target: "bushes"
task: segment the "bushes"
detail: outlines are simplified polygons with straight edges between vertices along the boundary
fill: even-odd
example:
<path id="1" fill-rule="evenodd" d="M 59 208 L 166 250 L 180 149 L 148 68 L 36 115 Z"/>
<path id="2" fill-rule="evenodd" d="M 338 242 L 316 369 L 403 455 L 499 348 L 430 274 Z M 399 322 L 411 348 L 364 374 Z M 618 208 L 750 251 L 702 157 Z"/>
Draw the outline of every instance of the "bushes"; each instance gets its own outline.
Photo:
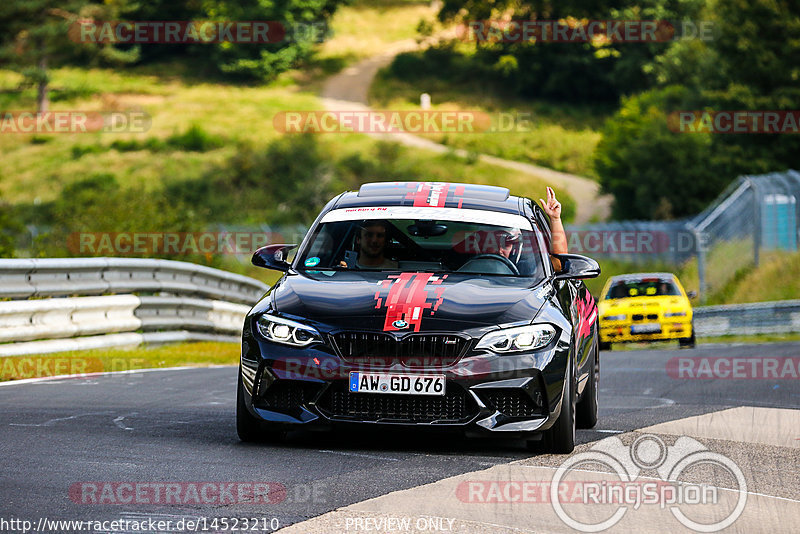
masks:
<path id="1" fill-rule="evenodd" d="M 219 148 L 225 145 L 226 141 L 223 137 L 207 133 L 203 128 L 195 124 L 182 133 L 175 133 L 164 140 L 159 138 L 150 137 L 143 140 L 133 139 L 125 139 L 115 140 L 109 146 L 98 145 L 74 145 L 71 149 L 72 159 L 79 159 L 85 155 L 105 152 L 111 149 L 121 152 L 128 152 L 146 150 L 153 152 L 178 151 L 205 152 Z"/>

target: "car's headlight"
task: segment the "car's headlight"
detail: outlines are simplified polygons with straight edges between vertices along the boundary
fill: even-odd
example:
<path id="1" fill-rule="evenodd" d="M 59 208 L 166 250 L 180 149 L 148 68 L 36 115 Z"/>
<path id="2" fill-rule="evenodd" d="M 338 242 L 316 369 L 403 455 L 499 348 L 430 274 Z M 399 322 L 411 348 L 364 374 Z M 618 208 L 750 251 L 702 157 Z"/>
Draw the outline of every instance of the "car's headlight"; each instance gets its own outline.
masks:
<path id="1" fill-rule="evenodd" d="M 556 331 L 554 327 L 544 324 L 539 324 L 503 329 L 488 333 L 482 337 L 475 349 L 487 349 L 499 353 L 525 351 L 534 350 L 546 346 L 555 337 Z"/>
<path id="2" fill-rule="evenodd" d="M 621 321 L 626 319 L 628 317 L 624 314 L 619 314 L 621 315 L 612 315 L 600 317 L 602 321 Z"/>
<path id="3" fill-rule="evenodd" d="M 314 328 L 297 322 L 267 314 L 259 316 L 257 323 L 257 328 L 260 334 L 265 338 L 274 342 L 294 346 L 306 346 L 312 343 L 318 342 L 322 342 L 322 337 L 318 331 Z"/>
<path id="4" fill-rule="evenodd" d="M 677 312 L 666 312 L 663 317 L 682 317 L 687 315 L 688 314 L 684 311 L 681 311 Z"/>

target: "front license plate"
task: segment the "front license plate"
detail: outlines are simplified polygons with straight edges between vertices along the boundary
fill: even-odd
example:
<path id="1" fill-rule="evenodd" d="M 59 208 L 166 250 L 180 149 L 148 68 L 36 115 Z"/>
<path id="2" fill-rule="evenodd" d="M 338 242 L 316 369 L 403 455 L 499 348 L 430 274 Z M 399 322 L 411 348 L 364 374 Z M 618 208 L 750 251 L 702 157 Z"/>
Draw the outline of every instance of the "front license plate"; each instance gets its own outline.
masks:
<path id="1" fill-rule="evenodd" d="M 419 395 L 429 395 L 444 396 L 446 383 L 445 375 L 420 375 L 349 372 L 349 391 L 353 393 L 373 393 Z"/>
<path id="2" fill-rule="evenodd" d="M 657 323 L 650 323 L 646 324 L 639 324 L 631 326 L 631 334 L 656 333 L 661 332 L 661 325 Z"/>

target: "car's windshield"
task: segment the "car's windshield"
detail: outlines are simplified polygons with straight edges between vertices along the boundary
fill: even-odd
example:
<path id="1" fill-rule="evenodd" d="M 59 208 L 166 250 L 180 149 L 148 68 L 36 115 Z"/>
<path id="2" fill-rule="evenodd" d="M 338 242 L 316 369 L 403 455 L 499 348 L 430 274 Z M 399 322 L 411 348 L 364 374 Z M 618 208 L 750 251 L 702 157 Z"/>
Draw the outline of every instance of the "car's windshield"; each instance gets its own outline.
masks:
<path id="1" fill-rule="evenodd" d="M 540 233 L 531 226 L 529 221 L 519 216 L 500 217 L 505 214 L 495 214 L 499 223 L 518 223 L 508 226 L 465 220 L 399 218 L 338 220 L 324 220 L 316 229 L 307 247 L 299 252 L 298 269 L 309 271 L 342 270 L 450 272 L 542 278 L 544 271 L 539 251 L 544 245 Z"/>
<path id="2" fill-rule="evenodd" d="M 680 296 L 681 294 L 676 285 L 671 281 L 666 279 L 648 278 L 649 279 L 619 281 L 612 283 L 605 297 L 606 300 L 634 297 L 663 296 Z"/>

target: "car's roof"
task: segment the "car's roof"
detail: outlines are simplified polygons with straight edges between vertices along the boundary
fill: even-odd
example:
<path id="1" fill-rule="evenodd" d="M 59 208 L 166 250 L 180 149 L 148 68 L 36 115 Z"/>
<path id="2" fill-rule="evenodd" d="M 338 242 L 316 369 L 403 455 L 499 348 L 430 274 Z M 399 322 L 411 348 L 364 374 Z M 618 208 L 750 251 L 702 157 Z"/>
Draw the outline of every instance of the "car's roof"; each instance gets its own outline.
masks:
<path id="1" fill-rule="evenodd" d="M 441 207 L 471 209 L 479 209 L 518 214 L 520 213 L 520 198 L 510 195 L 508 188 L 484 185 L 440 182 L 382 182 L 362 184 L 358 192 L 348 192 L 341 195 L 331 209 L 372 206 L 400 206 Z"/>
<path id="2" fill-rule="evenodd" d="M 675 279 L 676 277 L 673 273 L 665 272 L 651 272 L 647 273 L 633 273 L 615 276 L 611 277 L 610 281 L 635 281 L 649 278 L 664 279 Z"/>

